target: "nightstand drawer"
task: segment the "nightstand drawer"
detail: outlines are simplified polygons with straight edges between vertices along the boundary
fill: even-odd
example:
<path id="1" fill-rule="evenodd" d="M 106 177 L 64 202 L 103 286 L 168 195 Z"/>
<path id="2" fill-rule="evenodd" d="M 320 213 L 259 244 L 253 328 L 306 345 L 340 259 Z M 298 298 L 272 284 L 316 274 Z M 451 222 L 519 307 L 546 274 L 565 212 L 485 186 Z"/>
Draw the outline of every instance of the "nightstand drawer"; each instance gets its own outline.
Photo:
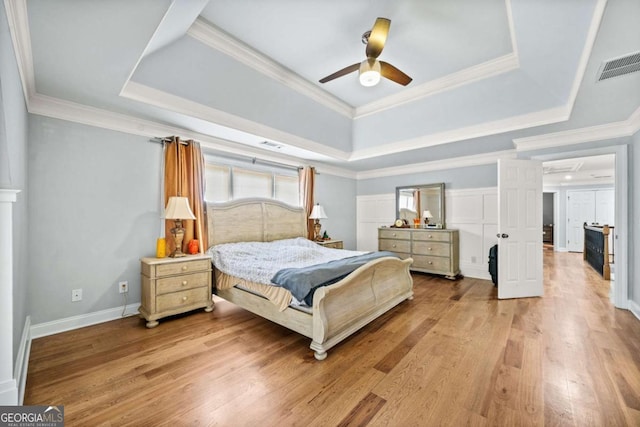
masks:
<path id="1" fill-rule="evenodd" d="M 450 251 L 451 247 L 449 243 L 432 242 L 428 241 L 417 242 L 413 241 L 413 254 L 423 255 L 442 256 L 447 257 L 450 255 Z"/>
<path id="2" fill-rule="evenodd" d="M 195 273 L 163 278 L 157 280 L 156 285 L 157 286 L 156 293 L 158 295 L 205 286 L 206 286 L 210 276 L 208 272 L 202 272 L 198 273 Z"/>
<path id="3" fill-rule="evenodd" d="M 157 296 L 156 304 L 159 312 L 167 311 L 196 304 L 204 305 L 202 303 L 211 299 L 211 295 L 207 295 L 208 291 L 208 286 L 199 288 L 166 294 Z"/>
<path id="4" fill-rule="evenodd" d="M 434 271 L 440 271 L 445 273 L 451 270 L 451 262 L 450 258 L 431 256 L 413 255 L 413 261 L 412 267 L 417 268 L 425 269 Z"/>
<path id="5" fill-rule="evenodd" d="M 397 252 L 410 253 L 410 241 L 406 240 L 399 240 L 383 239 L 379 239 L 379 251 L 388 251 Z"/>
<path id="6" fill-rule="evenodd" d="M 158 265 L 156 267 L 156 277 L 160 277 L 164 276 L 209 270 L 211 267 L 211 263 L 210 259 L 205 259 L 203 260 L 187 260 L 180 262 L 176 262 Z"/>
<path id="7" fill-rule="evenodd" d="M 384 239 L 404 239 L 409 240 L 411 237 L 411 232 L 407 230 L 393 229 L 388 230 L 379 230 L 379 238 Z"/>

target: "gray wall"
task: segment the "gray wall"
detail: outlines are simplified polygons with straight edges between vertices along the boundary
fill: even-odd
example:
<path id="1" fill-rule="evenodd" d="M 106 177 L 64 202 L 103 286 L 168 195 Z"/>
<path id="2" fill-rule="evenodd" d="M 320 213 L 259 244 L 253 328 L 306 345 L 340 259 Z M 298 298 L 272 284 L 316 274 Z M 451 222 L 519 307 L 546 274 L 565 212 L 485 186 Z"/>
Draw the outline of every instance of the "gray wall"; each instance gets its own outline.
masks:
<path id="1" fill-rule="evenodd" d="M 640 306 L 640 269 L 636 265 L 640 251 L 640 228 L 638 225 L 640 214 L 640 197 L 638 193 L 640 186 L 640 131 L 633 136 L 632 143 L 629 148 L 629 154 L 630 162 L 628 171 L 629 173 L 629 209 L 630 245 L 628 257 L 629 267 L 629 281 L 630 297 L 636 304 Z"/>
<path id="2" fill-rule="evenodd" d="M 481 188 L 497 186 L 497 167 L 496 164 L 486 165 L 465 167 L 395 176 L 357 180 L 357 195 L 366 195 L 395 193 L 395 187 L 400 186 L 425 184 L 445 182 L 445 189 Z"/>
<path id="3" fill-rule="evenodd" d="M 29 214 L 30 281 L 29 304 L 34 324 L 98 311 L 123 305 L 123 298 L 118 292 L 117 284 L 121 280 L 129 280 L 129 303 L 140 301 L 139 258 L 155 254 L 155 241 L 160 231 L 160 213 L 159 184 L 161 145 L 148 142 L 148 138 L 121 133 L 39 116 L 31 116 L 29 126 Z M 83 301 L 71 303 L 71 290 L 83 288 Z"/>
<path id="4" fill-rule="evenodd" d="M 343 240 L 345 249 L 356 250 L 356 180 L 327 174 L 321 172 L 316 176 L 315 199 L 316 203 L 320 203 L 324 208 L 328 218 L 321 221 L 323 231 L 326 229 L 330 237 L 339 240 Z"/>
<path id="5" fill-rule="evenodd" d="M 27 217 L 27 130 L 28 114 L 26 108 L 16 61 L 10 35 L 4 6 L 0 6 L 0 188 L 21 190 L 13 207 L 13 352 L 14 365 L 17 354 L 26 318 L 29 313 L 27 302 L 27 250 L 28 246 L 27 241 L 28 224 Z"/>
<path id="6" fill-rule="evenodd" d="M 543 195 L 543 224 L 547 225 L 549 224 L 553 224 L 553 216 L 554 208 L 553 193 L 548 193 L 544 192 Z"/>

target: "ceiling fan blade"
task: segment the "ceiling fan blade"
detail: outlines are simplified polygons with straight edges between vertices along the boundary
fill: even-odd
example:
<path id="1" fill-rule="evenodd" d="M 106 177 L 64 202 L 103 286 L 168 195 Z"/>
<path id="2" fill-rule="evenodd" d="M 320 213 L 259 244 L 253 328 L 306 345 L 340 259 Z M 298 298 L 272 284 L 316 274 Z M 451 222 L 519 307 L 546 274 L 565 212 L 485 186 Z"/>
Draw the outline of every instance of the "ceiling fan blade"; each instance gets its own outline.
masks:
<path id="1" fill-rule="evenodd" d="M 383 61 L 379 61 L 381 66 L 381 75 L 384 77 L 404 86 L 408 85 L 413 79 L 392 65 Z"/>
<path id="2" fill-rule="evenodd" d="M 378 17 L 371 31 L 366 48 L 366 56 L 369 58 L 377 58 L 381 53 L 384 47 L 388 34 L 391 21 L 388 19 Z"/>
<path id="3" fill-rule="evenodd" d="M 359 69 L 360 65 L 360 63 L 356 63 L 356 64 L 351 65 L 340 70 L 334 73 L 319 80 L 320 83 L 325 83 L 334 79 L 338 78 L 355 71 Z"/>

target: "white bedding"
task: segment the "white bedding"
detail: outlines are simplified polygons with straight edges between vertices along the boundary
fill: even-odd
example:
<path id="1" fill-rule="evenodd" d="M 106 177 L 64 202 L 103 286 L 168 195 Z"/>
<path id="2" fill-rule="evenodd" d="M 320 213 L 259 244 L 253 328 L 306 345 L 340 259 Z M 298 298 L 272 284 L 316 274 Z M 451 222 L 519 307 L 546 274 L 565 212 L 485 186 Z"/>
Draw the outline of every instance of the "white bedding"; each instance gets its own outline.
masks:
<path id="1" fill-rule="evenodd" d="M 272 286 L 271 279 L 279 270 L 286 268 L 300 268 L 364 254 L 368 252 L 353 251 L 338 249 L 326 248 L 307 239 L 301 237 L 270 242 L 251 242 L 229 243 L 212 246 L 207 252 L 211 255 L 216 268 L 226 274 L 250 281 Z"/>

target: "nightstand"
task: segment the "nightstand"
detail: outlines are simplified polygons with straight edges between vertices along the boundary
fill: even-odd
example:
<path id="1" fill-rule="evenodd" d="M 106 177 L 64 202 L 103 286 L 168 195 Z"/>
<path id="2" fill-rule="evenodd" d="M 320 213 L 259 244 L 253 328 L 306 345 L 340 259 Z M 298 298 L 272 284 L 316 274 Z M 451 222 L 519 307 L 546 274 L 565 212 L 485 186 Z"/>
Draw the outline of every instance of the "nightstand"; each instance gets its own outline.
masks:
<path id="1" fill-rule="evenodd" d="M 343 246 L 343 242 L 342 240 L 338 240 L 330 239 L 331 240 L 317 241 L 316 242 L 316 243 L 322 246 L 329 248 L 340 249 L 344 249 Z"/>
<path id="2" fill-rule="evenodd" d="M 212 273 L 212 265 L 210 255 L 192 255 L 178 258 L 155 258 L 149 257 L 141 259 L 141 305 L 139 309 L 139 314 L 147 320 L 146 328 L 152 328 L 158 325 L 158 319 L 204 307 L 206 312 L 213 311 L 211 271 Z"/>

